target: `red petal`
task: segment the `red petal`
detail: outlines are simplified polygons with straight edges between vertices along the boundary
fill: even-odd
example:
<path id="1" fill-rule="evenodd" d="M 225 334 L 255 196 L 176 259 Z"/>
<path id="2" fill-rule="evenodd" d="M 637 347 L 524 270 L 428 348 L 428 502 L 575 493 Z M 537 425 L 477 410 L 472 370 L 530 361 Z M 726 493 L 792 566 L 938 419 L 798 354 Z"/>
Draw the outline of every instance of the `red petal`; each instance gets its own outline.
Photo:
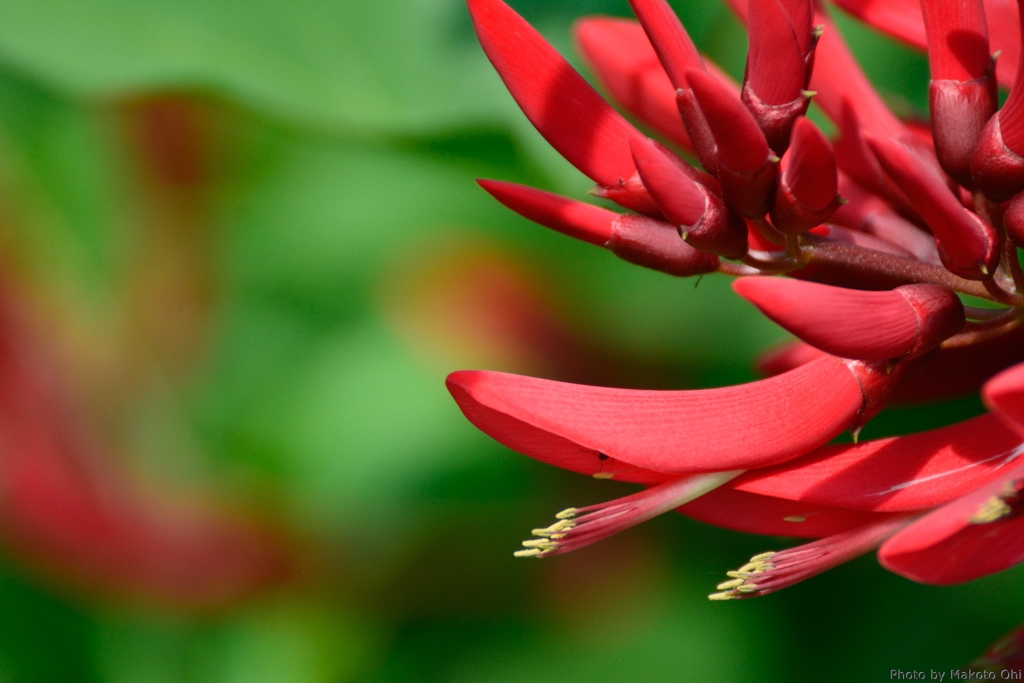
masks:
<path id="1" fill-rule="evenodd" d="M 579 20 L 575 23 L 574 32 L 579 51 L 613 98 L 635 116 L 685 149 L 692 151 L 692 145 L 680 118 L 675 98 L 675 90 L 641 26 L 635 21 L 614 18 L 594 17 Z"/>
<path id="2" fill-rule="evenodd" d="M 927 40 L 920 0 L 836 0 L 836 4 L 854 16 L 878 29 L 923 51 L 927 49 Z M 1012 88 L 1015 78 L 1020 50 L 1020 38 L 1017 2 L 1013 0 L 984 0 L 984 5 L 992 51 L 1001 53 L 996 65 L 999 82 L 1003 87 Z"/>
<path id="3" fill-rule="evenodd" d="M 838 29 L 822 11 L 815 14 L 815 23 L 824 26 L 824 31 L 817 45 L 815 53 L 815 65 L 809 88 L 816 92 L 815 101 L 841 129 L 844 137 L 856 138 L 861 132 L 849 125 L 850 118 L 844 114 L 844 107 L 849 107 L 856 115 L 856 120 L 864 132 L 869 132 L 882 137 L 898 138 L 907 134 L 907 130 L 885 104 L 857 63 L 844 42 Z"/>
<path id="4" fill-rule="evenodd" d="M 636 165 L 645 186 L 669 222 L 679 226 L 694 226 L 705 214 L 707 202 L 704 193 L 680 166 L 686 162 L 671 157 L 668 152 L 660 149 L 648 139 L 638 139 L 631 142 L 631 148 Z"/>
<path id="5" fill-rule="evenodd" d="M 1018 465 L 1023 448 L 1020 437 L 990 414 L 934 430 L 855 444 L 829 445 L 794 461 L 778 466 L 751 471 L 726 486 L 744 491 L 816 504 L 872 511 L 896 512 L 928 509 L 941 505 L 991 481 L 1002 473 Z"/>
<path id="6" fill-rule="evenodd" d="M 506 206 L 535 222 L 568 235 L 606 248 L 626 261 L 673 275 L 683 277 L 712 272 L 718 269 L 718 257 L 692 247 L 681 238 L 677 229 L 669 224 L 643 216 L 621 215 L 608 210 L 525 186 L 500 181 L 478 180 L 481 186 Z"/>
<path id="7" fill-rule="evenodd" d="M 1024 364 L 1019 364 L 999 374 L 986 383 L 982 392 L 982 396 L 987 406 L 999 414 L 1011 428 L 1024 436 Z"/>
<path id="8" fill-rule="evenodd" d="M 835 200 L 837 195 L 838 177 L 834 151 L 830 142 L 818 128 L 808 118 L 801 118 L 794 124 L 791 147 L 782 161 L 782 175 L 794 197 L 802 204 L 813 210 L 823 210 Z"/>
<path id="9" fill-rule="evenodd" d="M 808 344 L 798 341 L 785 343 L 763 354 L 757 359 L 756 366 L 757 372 L 762 376 L 768 377 L 778 375 L 810 362 L 828 354 Z"/>
<path id="10" fill-rule="evenodd" d="M 1024 518 L 1015 507 L 1019 506 L 1020 489 L 1024 484 L 1024 465 L 1019 465 L 999 479 L 927 515 L 902 531 L 885 543 L 879 551 L 879 560 L 887 569 L 910 579 L 924 583 L 946 585 L 961 583 L 1007 569 L 1024 560 Z"/>
<path id="11" fill-rule="evenodd" d="M 514 98 L 533 125 L 557 151 L 582 172 L 599 184 L 611 186 L 632 176 L 635 171 L 628 144 L 629 138 L 640 133 L 608 105 L 588 83 L 526 21 L 500 0 L 467 0 L 476 31 L 485 52 Z"/>
<path id="12" fill-rule="evenodd" d="M 964 323 L 963 305 L 952 291 L 933 285 L 909 285 L 885 292 L 865 292 L 788 279 L 768 277 L 745 277 L 733 281 L 733 290 L 756 305 L 768 317 L 801 339 L 833 355 L 868 360 L 884 360 L 930 349 L 961 329 Z"/>
<path id="13" fill-rule="evenodd" d="M 981 0 L 965 0 L 955 3 L 943 3 L 927 2 L 921 3 L 928 42 L 928 53 L 932 80 L 968 81 L 983 78 L 991 65 L 991 54 L 988 42 L 988 34 L 984 7 Z"/>
<path id="14" fill-rule="evenodd" d="M 885 139 L 870 137 L 868 143 L 887 173 L 907 196 L 935 235 L 941 257 L 947 268 L 956 274 L 971 279 L 983 279 L 994 273 L 999 257 L 998 241 L 993 228 L 964 208 L 932 166 L 928 164 L 903 144 Z"/>
<path id="15" fill-rule="evenodd" d="M 648 36 L 651 43 L 676 89 L 687 88 L 688 84 L 685 72 L 687 68 L 703 69 L 701 57 L 678 17 L 665 0 L 630 0 L 630 4 Z"/>
<path id="16" fill-rule="evenodd" d="M 788 103 L 799 98 L 803 89 L 805 68 L 801 45 L 792 22 L 786 10 L 778 0 L 751 0 L 748 19 L 749 31 L 749 48 L 747 62 L 747 82 L 759 99 L 769 105 L 779 105 Z"/>
<path id="17" fill-rule="evenodd" d="M 643 391 L 583 386 L 493 372 L 463 371 L 448 376 L 448 387 L 467 414 L 478 405 L 599 452 L 641 468 L 670 473 L 721 471 L 754 467 L 790 459 L 819 446 L 850 426 L 865 403 L 857 378 L 840 360 L 828 357 L 780 376 L 740 386 L 690 391 Z"/>
<path id="18" fill-rule="evenodd" d="M 687 77 L 718 146 L 718 152 L 723 162 L 736 172 L 755 173 L 764 167 L 770 151 L 760 128 L 754 118 L 740 100 L 730 89 L 705 72 L 691 69 L 687 71 Z"/>
<path id="19" fill-rule="evenodd" d="M 819 538 L 833 535 L 895 515 L 838 508 L 795 501 L 736 490 L 726 485 L 676 509 L 681 513 L 696 520 L 745 533 L 806 538 Z"/>

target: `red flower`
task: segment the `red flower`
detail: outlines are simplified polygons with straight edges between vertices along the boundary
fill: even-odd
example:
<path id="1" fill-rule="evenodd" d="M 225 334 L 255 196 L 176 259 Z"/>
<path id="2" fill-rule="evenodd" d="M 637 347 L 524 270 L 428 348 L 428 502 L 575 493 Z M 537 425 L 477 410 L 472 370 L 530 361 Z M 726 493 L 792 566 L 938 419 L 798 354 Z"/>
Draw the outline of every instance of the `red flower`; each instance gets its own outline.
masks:
<path id="1" fill-rule="evenodd" d="M 601 18 L 581 20 L 575 29 L 579 47 L 605 86 L 631 114 L 660 134 L 664 145 L 649 139 L 604 101 L 539 34 L 501 0 L 467 0 L 483 49 L 528 118 L 563 156 L 598 184 L 594 193 L 634 213 L 621 213 L 511 183 L 481 180 L 482 187 L 505 205 L 540 224 L 601 247 L 630 262 L 677 276 L 719 272 L 738 277 L 733 289 L 802 341 L 764 357 L 761 367 L 771 378 L 740 386 L 688 391 L 642 391 L 591 387 L 484 371 L 456 372 L 447 387 L 469 420 L 496 440 L 531 457 L 590 476 L 644 484 L 647 490 L 599 505 L 566 510 L 515 555 L 540 557 L 571 551 L 672 509 L 706 522 L 748 532 L 819 539 L 805 545 L 757 556 L 722 583 L 712 599 L 748 597 L 778 590 L 876 548 L 885 568 L 917 581 L 944 585 L 969 580 L 1024 562 L 1024 385 L 1024 364 L 989 378 L 1024 358 L 1024 280 L 1016 250 L 1024 239 L 1024 89 L 1014 89 L 998 111 L 996 80 L 1012 85 L 1021 40 L 1016 6 L 1001 0 L 900 2 L 839 1 L 846 10 L 928 52 L 931 69 L 931 127 L 902 121 L 888 109 L 858 67 L 822 7 L 798 0 L 729 0 L 751 31 L 745 79 L 739 86 L 699 54 L 665 0 L 629 0 L 640 22 Z M 839 432 L 859 429 L 892 400 L 934 399 L 980 390 L 993 413 L 932 431 L 849 445 L 827 445 Z M 839 137 L 831 141 L 804 116 L 812 96 L 836 125 Z M 996 308 L 964 307 L 958 293 L 989 300 Z M 994 62 L 988 31 L 1004 54 Z"/>

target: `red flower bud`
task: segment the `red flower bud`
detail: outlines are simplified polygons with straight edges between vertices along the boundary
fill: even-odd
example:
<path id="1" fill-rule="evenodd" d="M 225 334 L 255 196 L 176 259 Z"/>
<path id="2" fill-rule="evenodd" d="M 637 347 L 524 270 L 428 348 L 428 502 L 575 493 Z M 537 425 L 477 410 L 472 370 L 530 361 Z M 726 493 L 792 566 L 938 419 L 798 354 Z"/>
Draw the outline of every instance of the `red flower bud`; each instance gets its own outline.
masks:
<path id="1" fill-rule="evenodd" d="M 683 238 L 697 248 L 734 259 L 747 251 L 747 228 L 742 219 L 728 211 L 719 198 L 691 179 L 682 167 L 686 164 L 666 150 L 660 149 L 651 141 L 638 139 L 632 143 L 633 155 L 644 184 L 668 221 L 679 227 Z"/>
<path id="2" fill-rule="evenodd" d="M 980 280 L 989 277 L 994 273 L 999 257 L 998 239 L 993 228 L 962 206 L 936 171 L 906 146 L 898 142 L 870 137 L 867 142 L 887 173 L 908 197 L 934 234 L 943 264 L 952 272 L 964 278 Z"/>
<path id="3" fill-rule="evenodd" d="M 794 126 L 792 146 L 782 160 L 780 178 L 770 210 L 773 225 L 782 232 L 788 234 L 799 234 L 827 221 L 840 205 L 840 198 L 837 192 L 838 178 L 834 152 L 831 144 L 821 131 L 807 118 L 799 118 Z"/>
<path id="4" fill-rule="evenodd" d="M 605 247 L 626 261 L 681 277 L 717 271 L 718 258 L 688 245 L 671 225 L 645 217 L 618 214 L 612 211 L 517 184 L 488 180 L 478 180 L 479 184 L 501 203 L 532 221 L 589 243 Z"/>
<path id="5" fill-rule="evenodd" d="M 782 278 L 746 277 L 734 281 L 733 290 L 753 303 L 768 317 L 801 339 L 833 355 L 866 360 L 884 360 L 928 351 L 964 326 L 964 308 L 958 297 L 948 289 L 933 285 L 907 285 L 888 292 L 868 292 Z"/>

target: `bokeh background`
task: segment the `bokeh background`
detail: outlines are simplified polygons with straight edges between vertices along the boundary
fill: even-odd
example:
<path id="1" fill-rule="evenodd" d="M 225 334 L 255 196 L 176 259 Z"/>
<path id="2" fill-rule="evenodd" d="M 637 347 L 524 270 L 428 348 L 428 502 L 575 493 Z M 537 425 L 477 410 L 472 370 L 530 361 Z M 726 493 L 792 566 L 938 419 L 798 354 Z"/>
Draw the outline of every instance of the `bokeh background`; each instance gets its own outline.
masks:
<path id="1" fill-rule="evenodd" d="M 671 514 L 569 556 L 539 561 L 512 560 L 520 539 L 558 510 L 624 495 L 629 487 L 561 473 L 502 448 L 466 423 L 443 387 L 444 376 L 455 368 L 491 368 L 615 386 L 702 387 L 748 381 L 756 353 L 786 338 L 730 292 L 726 277 L 679 280 L 628 265 L 599 250 L 538 228 L 504 210 L 474 184 L 475 177 L 496 177 L 581 196 L 589 184 L 531 130 L 479 50 L 461 0 L 5 0 L 0 6 L 0 409 L 0 623 L 0 682 L 275 682 L 888 681 L 891 668 L 948 670 L 964 664 L 1024 617 L 1023 572 L 1013 571 L 955 588 L 922 587 L 888 574 L 869 556 L 767 598 L 723 604 L 705 600 L 726 572 L 756 553 L 793 543 L 718 530 Z M 903 113 L 925 110 L 926 60 L 839 17 L 841 27 L 886 97 Z M 746 38 L 728 11 L 707 0 L 673 2 L 700 48 L 738 77 L 742 74 Z M 626 0 L 511 0 L 571 60 L 570 22 L 584 13 L 628 15 Z M 866 429 L 867 437 L 926 428 L 981 411 L 976 398 L 942 406 L 886 412 Z"/>

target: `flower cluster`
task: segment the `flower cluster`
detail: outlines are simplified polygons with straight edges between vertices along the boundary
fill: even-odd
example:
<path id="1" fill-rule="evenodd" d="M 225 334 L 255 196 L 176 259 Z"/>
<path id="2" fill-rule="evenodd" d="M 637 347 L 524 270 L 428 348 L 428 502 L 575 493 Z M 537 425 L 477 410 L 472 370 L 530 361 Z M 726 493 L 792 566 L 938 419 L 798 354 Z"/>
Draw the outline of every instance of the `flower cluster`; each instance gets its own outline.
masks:
<path id="1" fill-rule="evenodd" d="M 1024 359 L 1024 280 L 1016 249 L 1024 244 L 1024 88 L 1017 89 L 1020 22 L 1017 4 L 1002 0 L 840 1 L 845 10 L 927 51 L 931 70 L 930 126 L 900 119 L 887 107 L 861 71 L 822 6 L 806 0 L 729 0 L 750 31 L 744 82 L 737 84 L 700 54 L 665 0 L 629 0 L 639 22 L 593 17 L 576 24 L 577 44 L 605 87 L 634 117 L 659 133 L 662 143 L 649 139 L 606 102 L 538 33 L 501 0 L 467 0 L 483 48 L 525 115 L 554 148 L 597 184 L 594 193 L 630 211 L 623 213 L 511 183 L 481 180 L 482 187 L 507 207 L 540 224 L 606 249 L 627 261 L 680 277 L 716 272 L 737 276 L 733 289 L 801 340 L 768 355 L 760 362 L 767 379 L 740 386 L 684 391 L 637 391 L 584 386 L 485 371 L 455 372 L 447 386 L 469 421 L 506 446 L 544 462 L 595 477 L 643 484 L 646 490 L 604 504 L 566 509 L 549 527 L 537 529 L 516 556 L 544 557 L 574 550 L 673 509 L 698 520 L 751 533 L 817 539 L 785 551 L 760 554 L 729 575 L 711 599 L 743 598 L 774 592 L 876 548 L 883 566 L 914 581 L 951 585 L 1003 570 L 1024 560 L 1024 366 L 1005 369 Z M 980 390 L 991 413 L 929 432 L 850 444 L 828 444 L 841 432 L 858 430 L 892 400 L 939 399 Z M 838 130 L 832 140 L 805 116 L 812 98 Z M 961 294 L 992 302 L 985 307 L 964 305 Z M 1011 88 L 1003 108 L 998 107 L 998 86 Z"/>

